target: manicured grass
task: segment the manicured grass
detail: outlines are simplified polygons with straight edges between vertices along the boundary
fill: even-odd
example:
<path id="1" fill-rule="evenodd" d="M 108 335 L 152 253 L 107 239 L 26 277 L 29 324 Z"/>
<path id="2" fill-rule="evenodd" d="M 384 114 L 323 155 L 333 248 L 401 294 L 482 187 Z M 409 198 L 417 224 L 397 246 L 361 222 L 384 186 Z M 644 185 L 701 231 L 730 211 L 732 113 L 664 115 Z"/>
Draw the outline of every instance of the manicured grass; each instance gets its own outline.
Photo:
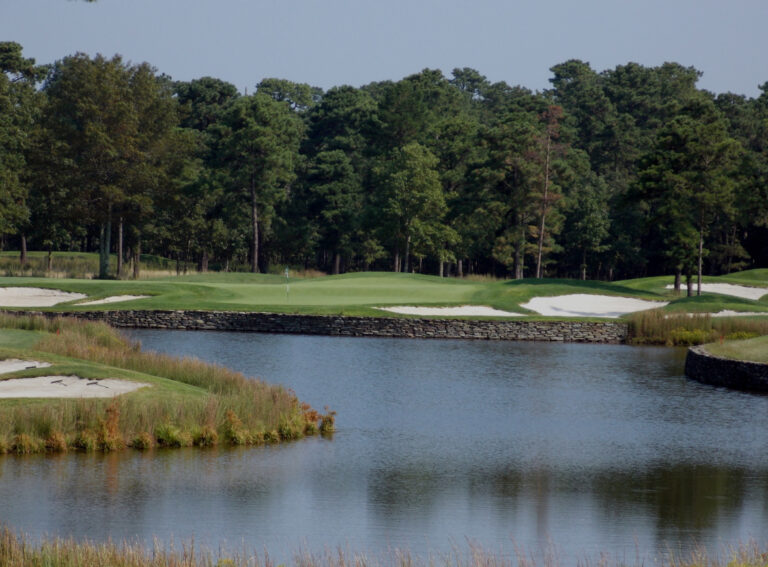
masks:
<path id="1" fill-rule="evenodd" d="M 17 358 L 50 362 L 52 367 L 30 369 L 2 375 L 0 379 L 52 375 L 75 375 L 90 379 L 113 378 L 145 383 L 151 386 L 111 399 L 0 399 L 0 452 L 25 453 L 74 450 L 114 450 L 129 446 L 140 449 L 163 446 L 253 445 L 300 438 L 307 434 L 333 431 L 334 412 L 322 415 L 300 402 L 290 390 L 245 377 L 231 370 L 192 359 L 179 359 L 160 354 L 142 353 L 138 345 L 128 341 L 106 325 L 56 318 L 0 316 L 0 358 Z"/>
<path id="2" fill-rule="evenodd" d="M 20 278 L 0 278 L 1 286 L 39 286 L 86 293 L 91 300 L 116 295 L 148 295 L 152 297 L 119 303 L 94 306 L 78 306 L 76 302 L 62 304 L 48 309 L 52 311 L 79 310 L 141 309 L 194 309 L 399 317 L 403 316 L 380 311 L 373 307 L 392 305 L 451 306 L 466 304 L 485 305 L 503 310 L 526 313 L 520 305 L 534 297 L 573 294 L 595 294 L 634 297 L 642 299 L 671 301 L 664 310 L 668 312 L 715 312 L 723 310 L 768 312 L 768 295 L 758 302 L 725 295 L 706 293 L 700 297 L 677 296 L 664 286 L 673 282 L 671 276 L 611 282 L 548 279 L 540 280 L 532 279 L 500 281 L 489 279 L 460 279 L 410 274 L 371 272 L 331 276 L 300 278 L 272 274 L 212 273 L 134 281 L 129 280 L 109 281 L 70 279 Z M 706 278 L 707 284 L 716 282 L 762 284 L 768 289 L 768 270 L 754 270 L 721 278 Z"/>
<path id="3" fill-rule="evenodd" d="M 713 343 L 705 345 L 707 351 L 716 356 L 738 360 L 764 363 L 768 363 L 768 335 L 755 338 L 743 340 L 728 341 L 721 343 Z"/>

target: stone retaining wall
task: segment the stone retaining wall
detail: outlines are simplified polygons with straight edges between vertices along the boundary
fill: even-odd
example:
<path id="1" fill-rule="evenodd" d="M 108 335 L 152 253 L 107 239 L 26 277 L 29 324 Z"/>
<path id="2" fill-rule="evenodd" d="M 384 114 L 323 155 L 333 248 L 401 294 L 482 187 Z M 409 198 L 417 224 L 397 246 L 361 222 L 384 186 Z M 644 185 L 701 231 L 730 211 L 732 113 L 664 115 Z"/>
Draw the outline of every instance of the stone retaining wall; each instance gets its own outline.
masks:
<path id="1" fill-rule="evenodd" d="M 342 336 L 512 340 L 599 343 L 624 343 L 628 330 L 626 323 L 614 322 L 464 320 L 454 319 L 416 319 L 409 318 L 330 316 L 211 311 L 151 311 L 118 310 L 112 311 L 34 312 L 48 316 L 67 316 L 92 320 L 102 320 L 116 327 L 164 329 L 212 330 Z"/>
<path id="2" fill-rule="evenodd" d="M 700 346 L 689 348 L 686 358 L 685 367 L 685 373 L 688 377 L 703 383 L 718 386 L 741 390 L 758 391 L 768 391 L 768 364 L 764 364 L 723 358 L 712 355 Z"/>

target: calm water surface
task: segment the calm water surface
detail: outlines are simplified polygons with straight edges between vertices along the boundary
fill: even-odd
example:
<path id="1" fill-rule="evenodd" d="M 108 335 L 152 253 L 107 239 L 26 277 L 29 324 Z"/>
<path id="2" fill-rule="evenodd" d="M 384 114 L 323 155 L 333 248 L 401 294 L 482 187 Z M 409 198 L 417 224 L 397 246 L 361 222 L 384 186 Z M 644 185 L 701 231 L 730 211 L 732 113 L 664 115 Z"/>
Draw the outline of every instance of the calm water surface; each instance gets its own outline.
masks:
<path id="1" fill-rule="evenodd" d="M 646 558 L 705 545 L 710 551 L 768 534 L 768 398 L 704 386 L 684 379 L 682 350 L 602 345 L 343 338 L 206 332 L 133 331 L 146 348 L 213 361 L 294 389 L 300 398 L 321 410 L 326 405 L 337 411 L 338 432 L 332 440 L 312 439 L 277 447 L 237 450 L 186 450 L 0 459 L 0 521 L 33 535 L 52 534 L 97 539 L 126 538 L 194 541 L 212 548 L 268 550 L 274 558 L 287 558 L 300 549 L 318 552 L 338 546 L 374 554 L 401 547 L 419 554 L 444 551 L 475 541 L 491 552 L 537 554 L 552 547 L 565 563 L 604 553 L 634 561 L 638 550 Z"/>

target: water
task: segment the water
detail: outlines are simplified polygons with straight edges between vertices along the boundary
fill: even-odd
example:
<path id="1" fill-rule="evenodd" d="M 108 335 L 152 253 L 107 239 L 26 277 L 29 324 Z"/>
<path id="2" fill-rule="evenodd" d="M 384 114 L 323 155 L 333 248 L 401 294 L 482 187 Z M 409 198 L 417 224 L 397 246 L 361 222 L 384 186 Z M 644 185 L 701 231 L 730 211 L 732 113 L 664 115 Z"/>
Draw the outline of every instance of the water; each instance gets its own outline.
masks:
<path id="1" fill-rule="evenodd" d="M 92 538 L 189 541 L 212 548 L 269 550 L 271 556 L 285 559 L 301 549 L 317 553 L 337 546 L 374 555 L 402 547 L 414 553 L 445 552 L 472 542 L 499 554 L 555 552 L 565 564 L 604 553 L 634 561 L 703 546 L 715 554 L 726 546 L 768 534 L 768 398 L 699 385 L 682 376 L 684 350 L 601 345 L 342 338 L 209 332 L 135 331 L 145 348 L 197 356 L 294 389 L 302 401 L 336 410 L 338 433 L 330 440 L 316 438 L 275 447 L 228 450 L 182 450 L 0 459 L 0 521 L 35 536 L 46 534 Z"/>

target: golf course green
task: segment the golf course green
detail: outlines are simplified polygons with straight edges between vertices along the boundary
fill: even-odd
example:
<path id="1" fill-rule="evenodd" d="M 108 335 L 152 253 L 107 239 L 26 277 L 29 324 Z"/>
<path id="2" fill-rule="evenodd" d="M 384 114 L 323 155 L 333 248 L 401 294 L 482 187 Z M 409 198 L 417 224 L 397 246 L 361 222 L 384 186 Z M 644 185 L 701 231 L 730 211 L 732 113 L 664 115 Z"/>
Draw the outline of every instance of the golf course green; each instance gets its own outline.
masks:
<path id="1" fill-rule="evenodd" d="M 1 277 L 0 286 L 42 287 L 86 294 L 88 301 L 123 295 L 145 295 L 150 297 L 100 305 L 78 305 L 81 301 L 61 303 L 45 309 L 53 311 L 126 309 L 149 310 L 179 309 L 257 311 L 283 313 L 359 315 L 366 316 L 402 316 L 383 312 L 374 308 L 388 305 L 441 306 L 475 305 L 537 316 L 520 305 L 536 297 L 575 294 L 609 295 L 670 302 L 663 310 L 673 313 L 733 311 L 768 313 L 768 294 L 756 301 L 722 294 L 706 293 L 699 297 L 678 296 L 665 287 L 673 282 L 671 277 L 659 277 L 613 282 L 543 279 L 508 280 L 443 278 L 414 274 L 365 272 L 333 276 L 304 278 L 242 273 L 211 273 L 132 280 L 97 280 L 32 277 Z M 705 282 L 768 287 L 768 270 L 763 269 L 718 277 L 706 277 Z"/>

